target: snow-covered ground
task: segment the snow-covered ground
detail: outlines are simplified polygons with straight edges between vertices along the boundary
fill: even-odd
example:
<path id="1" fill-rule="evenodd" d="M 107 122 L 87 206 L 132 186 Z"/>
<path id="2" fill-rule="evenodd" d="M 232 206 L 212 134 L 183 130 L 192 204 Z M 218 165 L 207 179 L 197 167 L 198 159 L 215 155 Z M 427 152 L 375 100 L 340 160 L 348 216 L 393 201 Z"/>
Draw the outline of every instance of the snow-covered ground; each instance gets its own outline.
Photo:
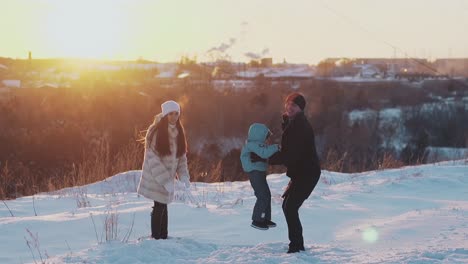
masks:
<path id="1" fill-rule="evenodd" d="M 400 153 L 409 141 L 409 135 L 404 123 L 405 121 L 402 116 L 405 109 L 403 108 L 386 108 L 379 111 L 369 109 L 363 110 L 354 110 L 348 113 L 347 117 L 349 126 L 353 126 L 355 124 L 362 124 L 372 128 L 374 122 L 378 122 L 379 134 L 381 138 L 381 147 L 388 149 L 393 149 Z"/>
<path id="2" fill-rule="evenodd" d="M 414 117 L 415 113 L 426 116 L 425 118 L 431 117 L 437 113 L 445 113 L 447 116 L 451 114 L 456 116 L 463 108 L 468 111 L 468 101 L 463 98 L 440 98 L 432 97 L 438 102 L 425 103 L 417 106 L 409 107 L 387 108 L 379 110 L 368 109 L 362 110 L 355 110 L 348 112 L 346 116 L 350 127 L 356 124 L 367 126 L 369 128 L 375 127 L 375 122 L 378 122 L 377 126 L 379 130 L 378 133 L 381 139 L 381 147 L 387 150 L 394 150 L 399 154 L 410 142 L 412 136 L 407 128 L 405 123 L 410 119 Z M 452 153 L 461 153 L 448 156 L 443 154 L 451 151 L 442 151 L 432 152 L 437 154 L 436 158 L 431 157 L 428 161 L 433 162 L 444 160 L 460 159 L 466 157 L 464 153 L 457 151 L 452 151 Z"/>
<path id="3" fill-rule="evenodd" d="M 40 263 L 41 259 L 48 263 L 383 263 L 468 263 L 468 160 L 457 161 L 354 174 L 343 174 L 324 171 L 319 185 L 300 210 L 304 231 L 306 251 L 295 254 L 287 254 L 287 228 L 281 209 L 281 194 L 288 181 L 284 174 L 267 176 L 272 192 L 272 215 L 278 226 L 267 231 L 256 230 L 250 227 L 250 218 L 255 199 L 249 182 L 217 183 L 193 183 L 190 193 L 178 187 L 177 200 L 169 206 L 169 240 L 154 240 L 147 238 L 150 231 L 150 213 L 152 202 L 135 194 L 139 171 L 132 171 L 120 174 L 98 183 L 1 202 L 0 208 L 0 263 Z M 106 241 L 105 221 L 109 228 L 107 234 L 112 241 Z"/>
<path id="4" fill-rule="evenodd" d="M 451 160 L 468 158 L 468 148 L 460 148 L 440 147 L 426 147 L 425 151 L 427 156 L 427 162 L 431 163 L 436 162 Z"/>

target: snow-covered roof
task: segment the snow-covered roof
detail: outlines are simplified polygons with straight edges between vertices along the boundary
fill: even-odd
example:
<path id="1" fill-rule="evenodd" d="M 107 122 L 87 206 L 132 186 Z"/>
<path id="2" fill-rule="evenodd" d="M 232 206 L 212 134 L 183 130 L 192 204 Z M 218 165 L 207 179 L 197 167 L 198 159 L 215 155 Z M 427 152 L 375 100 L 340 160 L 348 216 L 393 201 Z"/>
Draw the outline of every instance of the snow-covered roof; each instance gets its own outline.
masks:
<path id="1" fill-rule="evenodd" d="M 178 67 L 178 65 L 174 63 L 168 63 L 166 64 L 158 64 L 156 65 L 159 73 L 158 74 L 153 77 L 155 78 L 175 78 Z"/>
<path id="2" fill-rule="evenodd" d="M 35 88 L 59 88 L 59 84 L 55 83 L 47 82 L 40 82 L 35 85 Z"/>
<path id="3" fill-rule="evenodd" d="M 255 83 L 254 82 L 253 80 L 246 80 L 240 79 L 242 80 L 235 79 L 232 79 L 228 80 L 214 80 L 213 83 L 215 89 L 223 89 L 227 88 L 240 89 L 246 89 L 253 88 Z"/>
<path id="4" fill-rule="evenodd" d="M 314 77 L 314 71 L 310 67 L 306 66 L 302 66 L 298 67 L 274 68 L 256 68 L 250 69 L 246 71 L 241 71 L 237 73 L 237 77 L 250 78 L 254 78 L 262 74 L 264 77 L 273 78 L 288 77 L 292 77 L 307 78 Z"/>
<path id="5" fill-rule="evenodd" d="M 175 78 L 176 72 L 174 71 L 165 71 L 163 72 L 158 72 L 160 73 L 154 76 L 156 78 Z"/>
<path id="6" fill-rule="evenodd" d="M 7 87 L 16 88 L 20 88 L 21 86 L 21 80 L 3 80 L 2 82 L 3 86 Z"/>
<path id="7" fill-rule="evenodd" d="M 177 75 L 177 78 L 182 79 L 186 78 L 190 76 L 190 72 L 186 71 L 183 72 Z"/>
<path id="8" fill-rule="evenodd" d="M 236 73 L 238 74 L 235 74 L 239 77 L 248 78 L 254 78 L 263 73 L 259 71 L 248 70 L 250 71 L 241 71 Z"/>

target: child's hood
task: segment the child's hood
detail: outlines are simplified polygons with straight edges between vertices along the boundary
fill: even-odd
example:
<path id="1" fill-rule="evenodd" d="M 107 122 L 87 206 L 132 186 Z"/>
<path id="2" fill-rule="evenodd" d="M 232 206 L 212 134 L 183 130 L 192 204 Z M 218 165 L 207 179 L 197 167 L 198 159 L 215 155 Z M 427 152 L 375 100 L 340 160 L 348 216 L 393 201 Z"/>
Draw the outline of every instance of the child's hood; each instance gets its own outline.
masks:
<path id="1" fill-rule="evenodd" d="M 248 134 L 248 141 L 254 141 L 263 142 L 266 140 L 268 133 L 271 133 L 269 129 L 263 124 L 257 123 L 255 123 L 250 126 Z"/>

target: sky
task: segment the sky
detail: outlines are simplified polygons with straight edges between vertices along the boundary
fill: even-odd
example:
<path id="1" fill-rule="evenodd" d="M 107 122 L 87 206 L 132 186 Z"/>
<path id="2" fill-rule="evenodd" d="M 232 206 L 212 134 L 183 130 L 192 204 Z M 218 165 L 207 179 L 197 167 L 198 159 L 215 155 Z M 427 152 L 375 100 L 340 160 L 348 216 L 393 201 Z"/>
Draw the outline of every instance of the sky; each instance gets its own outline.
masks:
<path id="1" fill-rule="evenodd" d="M 289 179 L 283 174 L 274 174 L 267 177 L 272 196 L 272 219 L 278 226 L 265 231 L 254 229 L 250 226 L 252 210 L 256 199 L 249 181 L 216 183 L 192 183 L 190 190 L 183 189 L 183 184 L 176 182 L 176 200 L 168 206 L 169 238 L 165 240 L 153 240 L 149 238 L 152 201 L 136 194 L 141 171 L 124 172 L 97 183 L 3 201 L 0 206 L 0 263 L 42 263 L 41 259 L 47 263 L 246 263 L 432 263 L 468 263 L 468 174 L 468 159 L 416 166 L 351 174 L 322 171 L 321 179 L 316 188 L 300 209 L 306 251 L 294 254 L 286 254 L 288 246 L 287 226 L 281 207 L 282 201 L 281 196 Z"/>
<path id="2" fill-rule="evenodd" d="M 196 57 L 198 61 L 210 61 L 218 59 L 227 59 L 235 61 L 248 61 L 252 58 L 271 57 L 276 62 L 289 62 L 315 64 L 328 57 L 419 57 L 431 59 L 442 58 L 468 57 L 468 0 L 395 0 L 391 1 L 373 0 L 294 0 L 290 1 L 264 0 L 201 0 L 197 1 L 183 0 L 0 0 L 0 30 L 2 37 L 0 48 L 0 57 L 26 58 L 31 50 L 33 58 L 45 58 L 68 57 L 129 60 L 141 58 L 162 62 L 177 61 L 183 56 Z"/>

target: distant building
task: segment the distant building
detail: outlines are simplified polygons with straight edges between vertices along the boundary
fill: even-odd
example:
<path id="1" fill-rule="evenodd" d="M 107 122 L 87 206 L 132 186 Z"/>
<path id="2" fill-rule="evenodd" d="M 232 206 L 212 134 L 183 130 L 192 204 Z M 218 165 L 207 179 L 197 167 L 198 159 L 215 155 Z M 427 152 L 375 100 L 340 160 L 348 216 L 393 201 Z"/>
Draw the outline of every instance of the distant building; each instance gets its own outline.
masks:
<path id="1" fill-rule="evenodd" d="M 260 62 L 260 65 L 263 67 L 272 67 L 273 65 L 273 59 L 271 58 L 262 58 Z"/>
<path id="2" fill-rule="evenodd" d="M 271 58 L 263 58 L 261 59 L 253 59 L 248 63 L 249 67 L 254 68 L 268 68 L 273 67 L 273 59 Z"/>
<path id="3" fill-rule="evenodd" d="M 12 97 L 12 89 L 19 88 L 21 87 L 21 81 L 19 80 L 2 80 L 4 81 L 0 81 L 0 101 L 6 100 Z"/>
<path id="4" fill-rule="evenodd" d="M 237 72 L 237 77 L 245 78 L 249 79 L 253 78 L 257 78 L 261 76 L 264 78 L 277 79 L 309 79 L 313 78 L 315 74 L 314 69 L 306 65 L 289 65 L 286 67 L 281 67 L 259 68 L 252 68 L 245 71 L 241 71 Z"/>
<path id="5" fill-rule="evenodd" d="M 362 78 L 371 78 L 382 77 L 382 74 L 380 68 L 375 65 L 369 64 L 365 64 L 363 65 L 355 65 L 354 67 L 359 69 L 359 71 L 357 75 Z"/>
<path id="6" fill-rule="evenodd" d="M 323 64 L 318 66 L 323 68 L 321 70 L 326 72 L 331 76 L 335 77 L 354 76 L 366 77 L 377 76 L 384 78 L 392 78 L 400 74 L 414 74 L 437 75 L 434 65 L 426 59 L 406 58 L 355 58 L 351 59 L 333 58 L 327 58 L 321 62 Z M 329 67 L 325 69 L 324 67 Z"/>
<path id="7" fill-rule="evenodd" d="M 401 73 L 423 73 L 436 74 L 431 68 L 433 68 L 431 64 L 427 59 L 411 58 L 354 58 L 356 64 L 369 64 L 374 65 L 378 67 L 383 70 L 392 74 Z"/>
<path id="8" fill-rule="evenodd" d="M 13 88 L 21 88 L 21 81 L 19 80 L 2 80 L 4 81 L 0 81 L 2 82 L 0 83 L 2 87 Z"/>
<path id="9" fill-rule="evenodd" d="M 255 87 L 255 83 L 253 80 L 237 79 L 233 79 L 229 80 L 213 80 L 212 84 L 214 88 L 214 89 L 219 90 L 231 89 L 238 90 L 245 90 L 252 89 Z"/>
<path id="10" fill-rule="evenodd" d="M 468 77 L 468 58 L 446 58 L 444 59 L 439 59 L 435 60 L 434 64 L 437 70 L 442 74 L 444 74 L 452 76 L 461 76 Z"/>

